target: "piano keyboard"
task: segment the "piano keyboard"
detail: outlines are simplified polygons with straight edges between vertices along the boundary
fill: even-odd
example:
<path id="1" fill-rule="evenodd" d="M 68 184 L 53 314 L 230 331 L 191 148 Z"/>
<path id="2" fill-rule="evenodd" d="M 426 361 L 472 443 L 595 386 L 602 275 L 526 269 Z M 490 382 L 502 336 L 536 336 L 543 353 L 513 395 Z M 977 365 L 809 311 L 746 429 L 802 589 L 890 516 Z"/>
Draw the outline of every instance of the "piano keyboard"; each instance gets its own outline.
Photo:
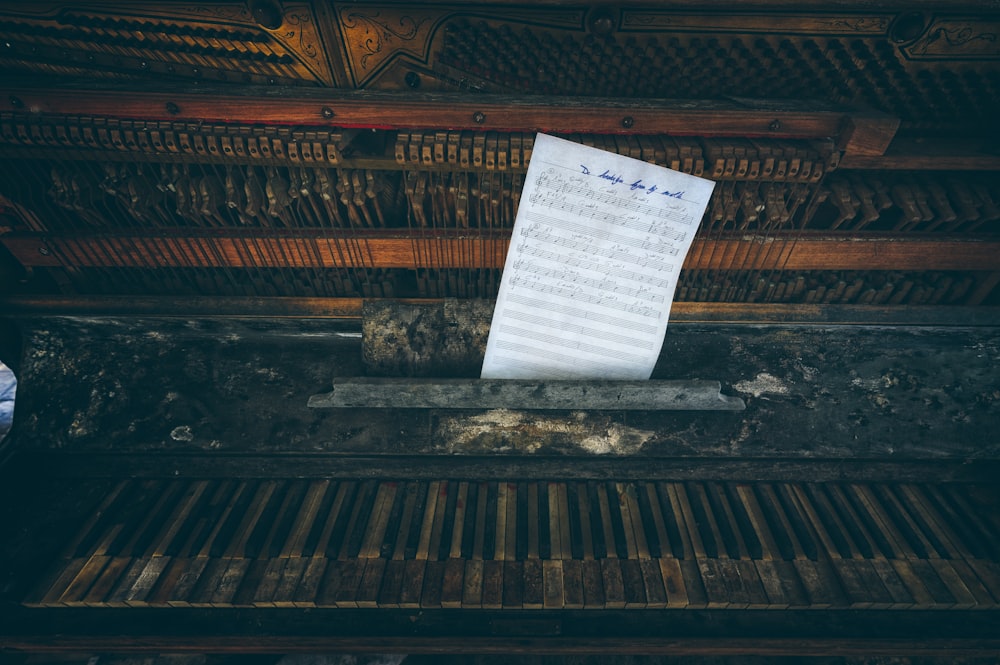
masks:
<path id="1" fill-rule="evenodd" d="M 84 523 L 46 579 L 24 603 L 30 606 L 344 607 L 534 609 L 667 608 L 997 608 L 1000 604 L 1000 531 L 994 514 L 979 501 L 976 485 L 594 481 L 463 481 L 239 479 L 190 480 L 132 479 L 118 482 Z"/>

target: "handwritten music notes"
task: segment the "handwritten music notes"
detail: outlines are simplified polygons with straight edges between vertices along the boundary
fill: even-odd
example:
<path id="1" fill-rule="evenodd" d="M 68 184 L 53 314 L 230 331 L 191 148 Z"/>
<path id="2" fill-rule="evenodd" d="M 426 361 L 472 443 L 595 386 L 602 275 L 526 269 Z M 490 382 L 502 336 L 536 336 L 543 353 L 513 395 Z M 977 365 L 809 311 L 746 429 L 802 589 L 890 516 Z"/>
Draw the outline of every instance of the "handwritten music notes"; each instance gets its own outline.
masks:
<path id="1" fill-rule="evenodd" d="M 714 187 L 713 182 L 640 161 L 539 133 L 536 139 L 505 264 L 482 371 L 482 379 L 595 379 L 626 380 L 649 379 L 656 362 L 665 333 L 678 274 Z"/>

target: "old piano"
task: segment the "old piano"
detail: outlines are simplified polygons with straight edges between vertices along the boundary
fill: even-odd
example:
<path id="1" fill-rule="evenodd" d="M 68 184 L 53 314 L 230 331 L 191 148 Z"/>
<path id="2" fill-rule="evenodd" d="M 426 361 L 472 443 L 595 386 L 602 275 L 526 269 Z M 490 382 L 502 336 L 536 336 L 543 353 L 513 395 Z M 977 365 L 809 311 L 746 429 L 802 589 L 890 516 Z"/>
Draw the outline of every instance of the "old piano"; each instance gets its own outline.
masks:
<path id="1" fill-rule="evenodd" d="M 163 2 L 0 1 L 0 351 L 19 377 L 15 425 L 0 451 L 0 651 L 11 657 L 58 653 L 273 654 L 331 652 L 879 656 L 995 656 L 1000 646 L 1000 309 L 1000 14 L 994 2 L 973 0 L 592 2 L 479 0 L 452 4 L 322 0 Z M 475 377 L 524 178 L 538 131 L 715 180 L 716 188 L 682 272 L 655 379 L 713 379 L 747 406 L 739 412 L 588 409 L 391 408 L 309 409 L 308 400 L 340 377 Z"/>

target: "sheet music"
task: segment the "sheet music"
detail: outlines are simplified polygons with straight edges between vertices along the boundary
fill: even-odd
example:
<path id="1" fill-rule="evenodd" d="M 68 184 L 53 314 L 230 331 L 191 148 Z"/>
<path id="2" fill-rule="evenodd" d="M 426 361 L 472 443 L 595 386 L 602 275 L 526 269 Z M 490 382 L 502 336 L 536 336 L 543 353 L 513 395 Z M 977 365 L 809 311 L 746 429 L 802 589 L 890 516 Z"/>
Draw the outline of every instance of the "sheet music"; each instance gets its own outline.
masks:
<path id="1" fill-rule="evenodd" d="M 680 269 L 712 193 L 714 182 L 540 133 L 536 138 L 507 256 L 482 371 L 482 378 L 517 379 L 649 379 L 659 354 Z"/>

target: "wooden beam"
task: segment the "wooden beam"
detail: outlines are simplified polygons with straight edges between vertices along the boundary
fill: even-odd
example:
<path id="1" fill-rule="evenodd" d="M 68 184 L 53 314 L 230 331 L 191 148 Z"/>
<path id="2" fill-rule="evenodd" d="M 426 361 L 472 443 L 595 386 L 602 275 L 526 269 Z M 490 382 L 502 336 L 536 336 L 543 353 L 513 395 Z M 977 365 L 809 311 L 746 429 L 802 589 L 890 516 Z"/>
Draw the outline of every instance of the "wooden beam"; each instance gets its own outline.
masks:
<path id="1" fill-rule="evenodd" d="M 447 269 L 501 268 L 505 260 L 509 238 L 505 235 L 466 236 L 443 232 L 432 238 L 392 232 L 351 232 L 332 237 L 305 229 L 264 236 L 253 236 L 229 230 L 209 235 L 160 234 L 156 236 L 124 235 L 80 236 L 6 235 L 0 241 L 25 267 L 114 267 L 147 268 L 169 267 L 250 269 L 257 268 L 360 268 Z M 954 237 L 824 234 L 766 236 L 735 235 L 695 239 L 683 268 L 691 270 L 934 270 L 993 271 L 1000 268 L 1000 242 L 994 240 L 960 239 Z"/>
<path id="2" fill-rule="evenodd" d="M 868 154 L 876 153 L 895 119 L 880 114 L 770 100 L 738 101 L 692 100 L 634 100 L 521 97 L 489 95 L 432 95 L 296 89 L 294 98 L 275 96 L 273 89 L 257 95 L 212 94 L 185 92 L 136 92 L 0 87 L 0 111 L 97 116 L 144 121 L 232 122 L 241 124 L 398 129 L 441 129 L 573 132 L 613 134 L 662 134 L 716 136 L 764 136 L 778 138 L 830 138 L 845 132 L 848 144 Z"/>
<path id="3" fill-rule="evenodd" d="M 0 310 L 12 317 L 76 316 L 103 317 L 178 317 L 301 318 L 334 319 L 347 322 L 360 320 L 365 299 L 360 298 L 176 296 L 0 296 Z M 1000 326 L 1000 307 L 869 305 L 695 302 L 674 302 L 671 309 L 670 325 L 697 324 L 868 325 L 950 326 Z M 440 299 L 403 298 L 394 301 L 412 305 L 440 303 Z"/>

